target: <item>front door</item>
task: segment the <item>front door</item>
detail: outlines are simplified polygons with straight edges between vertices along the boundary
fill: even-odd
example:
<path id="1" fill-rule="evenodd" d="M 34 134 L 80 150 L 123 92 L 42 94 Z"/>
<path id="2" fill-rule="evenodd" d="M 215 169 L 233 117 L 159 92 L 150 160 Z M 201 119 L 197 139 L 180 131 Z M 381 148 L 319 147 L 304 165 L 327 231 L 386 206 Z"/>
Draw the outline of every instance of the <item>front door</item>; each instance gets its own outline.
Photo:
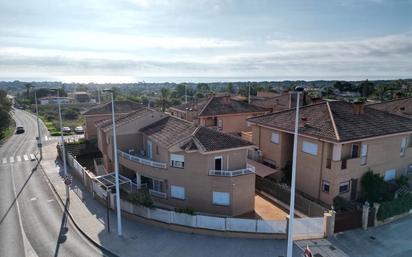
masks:
<path id="1" fill-rule="evenodd" d="M 358 179 L 352 179 L 351 182 L 351 194 L 350 199 L 352 200 L 356 200 L 357 193 L 357 189 Z"/>

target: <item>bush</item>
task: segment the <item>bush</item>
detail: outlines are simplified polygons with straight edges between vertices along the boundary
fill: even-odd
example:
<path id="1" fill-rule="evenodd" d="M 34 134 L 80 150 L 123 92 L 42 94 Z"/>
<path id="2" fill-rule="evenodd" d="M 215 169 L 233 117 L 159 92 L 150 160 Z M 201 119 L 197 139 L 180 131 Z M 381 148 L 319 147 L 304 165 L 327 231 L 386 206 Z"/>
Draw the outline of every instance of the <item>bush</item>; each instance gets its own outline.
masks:
<path id="1" fill-rule="evenodd" d="M 190 207 L 186 207 L 182 208 L 175 208 L 175 212 L 181 213 L 185 213 L 190 215 L 194 215 L 195 213 L 194 209 Z"/>
<path id="2" fill-rule="evenodd" d="M 292 166 L 290 162 L 288 162 L 282 170 L 283 172 L 282 179 L 281 177 L 281 182 L 284 183 L 288 184 L 289 186 L 291 185 L 292 173 Z"/>
<path id="3" fill-rule="evenodd" d="M 378 174 L 374 174 L 372 170 L 368 170 L 363 176 L 361 181 L 364 191 L 364 196 L 365 200 L 372 204 L 373 202 L 391 201 L 394 197 L 394 189 L 389 183 L 385 182 L 383 178 Z"/>
<path id="4" fill-rule="evenodd" d="M 340 196 L 336 196 L 333 201 L 333 205 L 335 210 L 338 211 L 347 211 L 352 210 L 356 208 L 356 203 L 352 201 L 349 201 L 344 198 Z"/>
<path id="5" fill-rule="evenodd" d="M 409 185 L 408 184 L 408 182 L 409 178 L 403 175 L 402 175 L 396 180 L 396 184 L 400 187 Z"/>
<path id="6" fill-rule="evenodd" d="M 60 136 L 61 134 L 61 133 L 57 131 L 54 131 L 49 134 L 52 136 Z"/>
<path id="7" fill-rule="evenodd" d="M 153 207 L 154 203 L 148 191 L 148 190 L 141 189 L 138 193 L 130 194 L 129 193 L 128 200 L 128 201 L 134 204 L 140 205 L 151 208 Z"/>
<path id="8" fill-rule="evenodd" d="M 412 197 L 411 193 L 406 195 L 402 196 L 392 201 L 382 202 L 377 214 L 378 221 L 379 220 L 384 220 L 391 217 L 405 213 L 409 212 L 412 208 Z"/>

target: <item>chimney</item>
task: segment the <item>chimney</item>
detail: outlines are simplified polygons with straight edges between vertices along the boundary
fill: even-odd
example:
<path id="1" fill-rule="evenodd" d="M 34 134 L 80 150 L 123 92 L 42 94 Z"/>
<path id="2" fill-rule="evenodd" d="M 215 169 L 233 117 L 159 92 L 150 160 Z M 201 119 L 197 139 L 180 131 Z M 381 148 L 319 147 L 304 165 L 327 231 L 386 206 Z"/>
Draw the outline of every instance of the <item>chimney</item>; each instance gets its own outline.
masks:
<path id="1" fill-rule="evenodd" d="M 281 95 L 285 95 L 289 94 L 289 90 L 283 90 L 281 93 Z"/>
<path id="2" fill-rule="evenodd" d="M 301 117 L 299 124 L 300 129 L 301 128 L 304 128 L 307 123 L 307 117 L 303 117 L 305 116 Z"/>
<path id="3" fill-rule="evenodd" d="M 363 101 L 358 100 L 354 102 L 353 103 L 353 114 L 358 115 L 363 114 L 364 112 L 364 105 L 365 105 Z"/>
<path id="4" fill-rule="evenodd" d="M 395 100 L 402 98 L 402 96 L 401 92 L 396 92 L 394 95 L 394 99 L 397 99 Z"/>
<path id="5" fill-rule="evenodd" d="M 230 95 L 225 95 L 223 98 L 224 101 L 222 102 L 226 103 L 230 103 Z"/>

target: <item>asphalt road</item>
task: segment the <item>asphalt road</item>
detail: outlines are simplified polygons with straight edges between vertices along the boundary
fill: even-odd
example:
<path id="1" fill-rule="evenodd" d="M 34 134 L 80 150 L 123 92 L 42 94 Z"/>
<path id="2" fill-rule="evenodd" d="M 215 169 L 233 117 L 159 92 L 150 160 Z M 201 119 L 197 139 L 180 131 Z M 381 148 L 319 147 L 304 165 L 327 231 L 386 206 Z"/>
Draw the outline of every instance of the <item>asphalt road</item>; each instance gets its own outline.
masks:
<path id="1" fill-rule="evenodd" d="M 10 257 L 35 256 L 107 256 L 108 254 L 95 247 L 80 234 L 65 214 L 52 191 L 47 183 L 43 173 L 37 165 L 37 161 L 28 160 L 29 154 L 37 152 L 36 142 L 37 128 L 35 117 L 21 110 L 15 110 L 16 125 L 24 125 L 26 130 L 24 134 L 14 135 L 0 147 L 0 256 Z M 42 126 L 43 137 L 47 131 L 46 127 Z"/>

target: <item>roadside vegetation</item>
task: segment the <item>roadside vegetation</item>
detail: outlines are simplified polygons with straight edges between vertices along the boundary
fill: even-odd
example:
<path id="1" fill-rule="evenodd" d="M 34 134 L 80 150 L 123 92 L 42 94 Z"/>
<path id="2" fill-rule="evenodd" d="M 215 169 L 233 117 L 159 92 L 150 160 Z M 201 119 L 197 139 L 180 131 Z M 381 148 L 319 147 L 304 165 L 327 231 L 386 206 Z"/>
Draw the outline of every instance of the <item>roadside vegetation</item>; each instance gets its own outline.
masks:
<path id="1" fill-rule="evenodd" d="M 0 90 L 0 140 L 2 140 L 9 137 L 14 133 L 15 129 L 15 125 L 14 121 L 11 116 L 10 113 L 12 105 L 11 101 L 7 98 L 7 94 L 4 90 Z"/>

